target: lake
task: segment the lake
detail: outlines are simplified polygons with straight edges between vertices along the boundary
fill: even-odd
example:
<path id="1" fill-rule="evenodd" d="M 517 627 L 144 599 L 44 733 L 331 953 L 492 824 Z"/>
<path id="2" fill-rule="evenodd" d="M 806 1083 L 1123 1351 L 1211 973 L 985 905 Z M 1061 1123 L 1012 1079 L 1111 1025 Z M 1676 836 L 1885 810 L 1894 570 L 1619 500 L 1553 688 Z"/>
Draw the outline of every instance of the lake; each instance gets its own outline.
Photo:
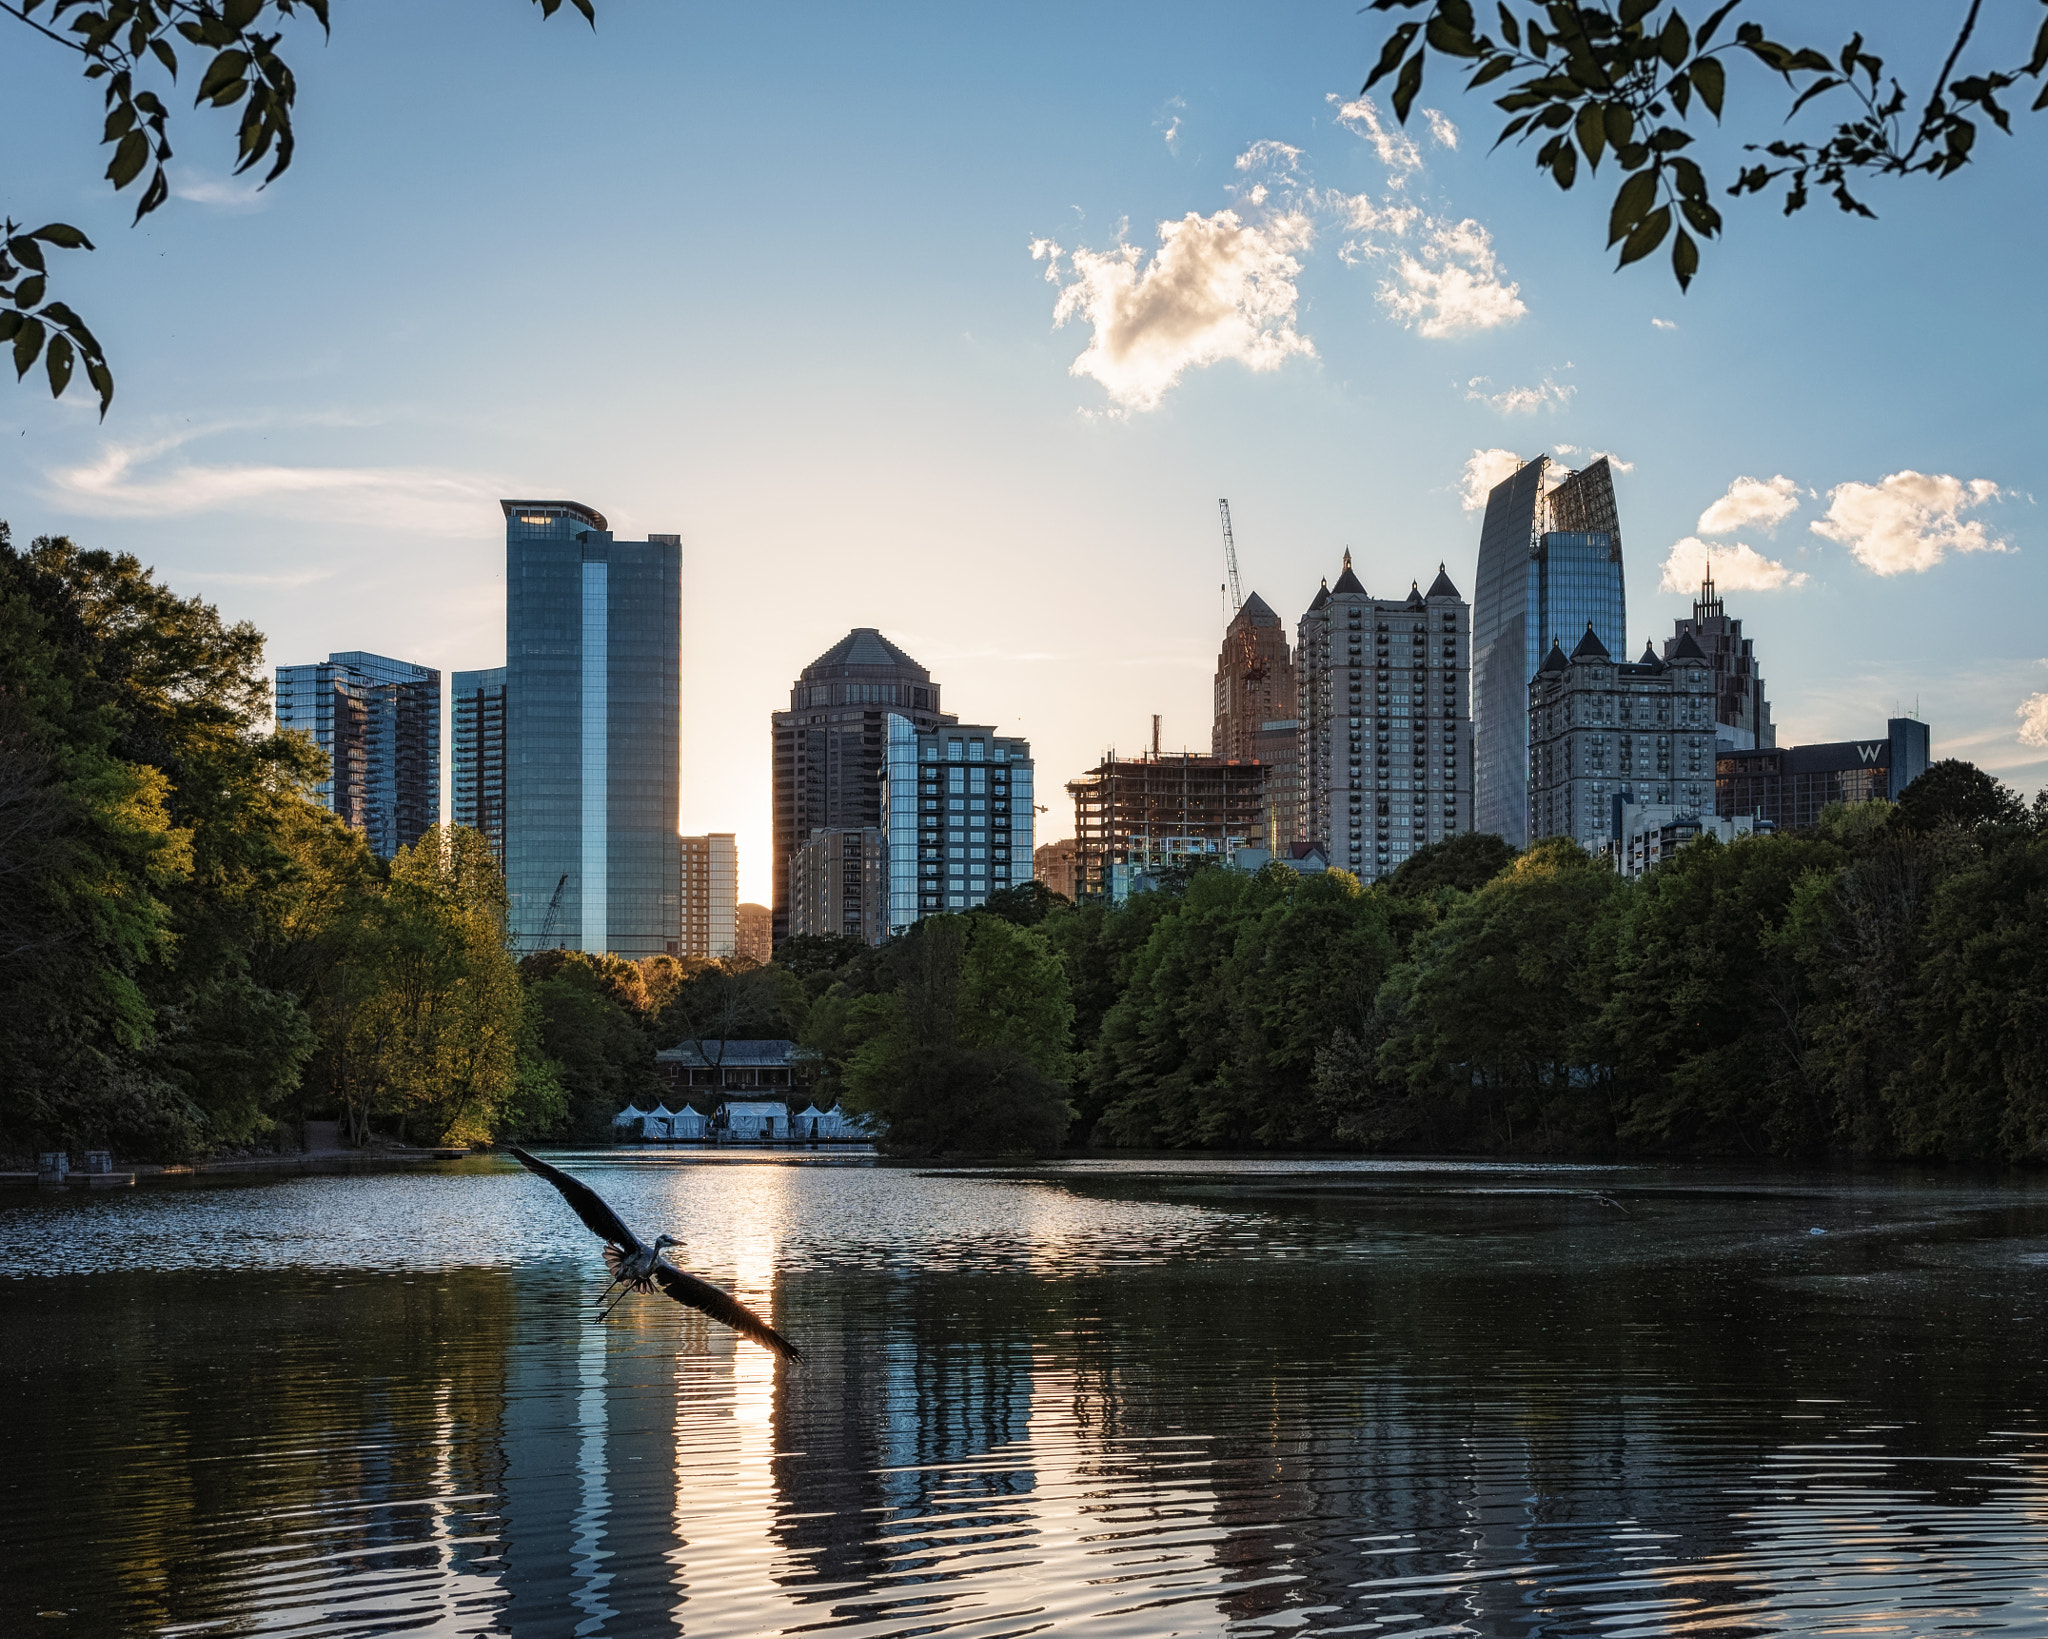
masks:
<path id="1" fill-rule="evenodd" d="M 0 1196 L 0 1634 L 433 1634 L 1256 1635 L 2048 1634 L 2048 1188 L 2035 1178 L 1363 1161 L 1081 1160 L 1031 1169 L 916 1169 L 853 1156 L 552 1152 L 646 1230 L 680 1237 L 674 1261 L 735 1289 L 806 1351 L 790 1366 L 659 1297 L 630 1298 L 603 1328 L 589 1321 L 603 1275 L 597 1244 L 542 1181 L 495 1157 L 407 1173 Z"/>

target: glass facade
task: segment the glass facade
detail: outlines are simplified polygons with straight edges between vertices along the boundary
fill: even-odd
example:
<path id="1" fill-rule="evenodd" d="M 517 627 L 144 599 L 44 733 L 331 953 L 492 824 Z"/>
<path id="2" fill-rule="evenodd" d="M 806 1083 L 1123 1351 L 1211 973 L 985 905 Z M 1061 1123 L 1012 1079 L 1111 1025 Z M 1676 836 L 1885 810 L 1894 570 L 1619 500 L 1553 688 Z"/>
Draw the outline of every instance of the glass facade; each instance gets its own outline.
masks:
<path id="1" fill-rule="evenodd" d="M 482 832 L 502 869 L 504 858 L 505 762 L 505 668 L 458 671 L 452 674 L 452 821 Z"/>
<path id="2" fill-rule="evenodd" d="M 1482 527 L 1472 624 L 1474 829 L 1499 834 L 1519 849 L 1529 843 L 1529 686 L 1555 637 L 1569 652 L 1590 625 L 1612 654 L 1625 651 L 1626 606 L 1622 554 L 1610 470 L 1604 458 L 1559 481 L 1546 456 L 1526 463 L 1490 493 Z"/>
<path id="3" fill-rule="evenodd" d="M 930 913 L 970 910 L 984 903 L 992 891 L 1031 880 L 1034 824 L 1032 765 L 1028 741 L 999 734 L 993 727 L 945 722 L 926 730 L 892 713 L 883 786 L 883 826 L 889 844 L 889 932 L 898 932 Z"/>
<path id="4" fill-rule="evenodd" d="M 615 541 L 602 515 L 577 503 L 507 501 L 506 866 L 515 941 L 520 949 L 575 948 L 636 958 L 676 951 L 679 941 L 680 540 L 674 535 Z"/>
<path id="5" fill-rule="evenodd" d="M 318 800 L 363 834 L 374 852 L 387 860 L 440 822 L 441 695 L 439 670 L 363 651 L 332 653 L 326 663 L 277 667 L 274 715 L 279 727 L 306 732 L 330 759 L 329 777 L 314 788 Z"/>

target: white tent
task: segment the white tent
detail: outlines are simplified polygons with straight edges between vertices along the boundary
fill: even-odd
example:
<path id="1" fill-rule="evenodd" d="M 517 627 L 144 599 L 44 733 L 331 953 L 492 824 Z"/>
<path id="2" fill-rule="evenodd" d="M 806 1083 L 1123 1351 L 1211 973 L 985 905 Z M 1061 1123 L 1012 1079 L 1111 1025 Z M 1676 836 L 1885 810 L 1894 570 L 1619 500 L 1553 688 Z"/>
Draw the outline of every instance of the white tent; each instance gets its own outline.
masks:
<path id="1" fill-rule="evenodd" d="M 677 1139 L 700 1140 L 707 1135 L 709 1125 L 706 1118 L 686 1103 L 682 1108 L 675 1112 L 672 1123 L 672 1136 Z"/>
<path id="2" fill-rule="evenodd" d="M 648 1116 L 645 1131 L 649 1138 L 671 1138 L 677 1136 L 674 1130 L 675 1114 L 667 1109 L 664 1103 L 658 1105 Z"/>
<path id="3" fill-rule="evenodd" d="M 780 1101 L 740 1101 L 728 1100 L 724 1107 L 727 1135 L 737 1141 L 781 1140 L 791 1136 L 788 1105 Z"/>
<path id="4" fill-rule="evenodd" d="M 865 1139 L 870 1136 L 863 1123 L 847 1118 L 836 1103 L 830 1110 L 822 1110 L 814 1103 L 792 1118 L 792 1130 L 796 1138 L 826 1140 Z"/>
<path id="5" fill-rule="evenodd" d="M 647 1119 L 650 1113 L 639 1109 L 634 1104 L 630 1104 L 614 1118 L 613 1126 L 618 1127 L 630 1127 Z"/>

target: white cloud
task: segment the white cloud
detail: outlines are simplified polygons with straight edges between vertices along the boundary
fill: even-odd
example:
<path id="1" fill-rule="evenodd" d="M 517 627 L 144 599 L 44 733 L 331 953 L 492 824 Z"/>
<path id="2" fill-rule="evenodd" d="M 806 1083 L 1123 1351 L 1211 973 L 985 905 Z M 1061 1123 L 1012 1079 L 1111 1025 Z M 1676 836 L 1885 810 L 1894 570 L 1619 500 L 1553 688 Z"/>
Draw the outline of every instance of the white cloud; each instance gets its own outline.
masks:
<path id="1" fill-rule="evenodd" d="M 1490 491 L 1521 467 L 1525 461 L 1514 451 L 1502 447 L 1473 451 L 1465 464 L 1460 487 L 1462 508 L 1467 511 L 1479 511 L 1484 509 Z"/>
<path id="2" fill-rule="evenodd" d="M 1457 127 L 1437 109 L 1426 107 L 1423 111 L 1432 138 L 1438 145 L 1453 150 L 1458 148 L 1459 135 Z"/>
<path id="3" fill-rule="evenodd" d="M 1177 157 L 1180 149 L 1185 103 L 1183 98 L 1177 96 L 1168 99 L 1154 124 L 1154 128 L 1162 132 L 1163 139 L 1170 153 Z"/>
<path id="4" fill-rule="evenodd" d="M 1370 144 L 1388 171 L 1388 186 L 1398 187 L 1422 165 L 1420 150 L 1414 141 L 1399 129 L 1385 124 L 1374 101 L 1367 96 L 1348 102 L 1331 92 L 1325 100 L 1337 105 L 1336 121 Z"/>
<path id="5" fill-rule="evenodd" d="M 1766 481 L 1742 475 L 1733 481 L 1724 495 L 1713 503 L 1700 515 L 1696 527 L 1700 535 L 1721 534 L 1752 526 L 1772 531 L 1799 507 L 1798 485 L 1782 473 Z"/>
<path id="6" fill-rule="evenodd" d="M 2048 748 L 2048 693 L 2035 693 L 2027 698 L 2014 712 L 2020 719 L 2018 736 L 2022 743 L 2032 746 Z"/>
<path id="7" fill-rule="evenodd" d="M 1624 460 L 1612 451 L 1578 446 L 1567 443 L 1558 443 L 1552 446 L 1558 455 L 1575 459 L 1584 458 L 1581 465 L 1590 465 L 1594 460 L 1605 459 L 1613 472 L 1623 474 L 1635 471 L 1635 463 Z"/>
<path id="8" fill-rule="evenodd" d="M 1653 316 L 1650 321 L 1652 327 L 1661 330 L 1675 330 L 1679 327 L 1676 322 Z"/>
<path id="9" fill-rule="evenodd" d="M 1663 563 L 1660 590 L 1691 593 L 1699 588 L 1710 563 L 1717 586 L 1722 590 L 1774 590 L 1803 585 L 1809 576 L 1763 555 L 1742 542 L 1709 545 L 1693 535 L 1674 543 Z"/>
<path id="10" fill-rule="evenodd" d="M 259 178 L 225 177 L 179 163 L 168 170 L 168 179 L 171 193 L 175 198 L 192 203 L 240 212 L 259 211 L 268 205 L 270 197 Z"/>
<path id="11" fill-rule="evenodd" d="M 1425 337 L 1440 339 L 1512 323 L 1528 311 L 1519 297 L 1519 286 L 1502 281 L 1488 231 L 1471 218 L 1455 223 L 1432 218 L 1418 255 L 1403 254 L 1395 273 L 1381 284 L 1377 298 L 1388 311 Z"/>
<path id="12" fill-rule="evenodd" d="M 1482 402 L 1504 414 L 1533 413 L 1546 405 L 1567 406 L 1576 391 L 1575 385 L 1557 383 L 1553 376 L 1546 376 L 1539 385 L 1532 387 L 1512 387 L 1496 391 L 1487 391 L 1491 386 L 1490 378 L 1480 376 L 1469 379 L 1465 396 L 1468 401 Z"/>
<path id="13" fill-rule="evenodd" d="M 1846 545 L 1858 560 L 1881 576 L 1927 571 L 1951 552 L 2010 551 L 2007 543 L 1987 533 L 1981 519 L 1962 520 L 1960 513 L 2000 497 L 1999 485 L 1984 479 L 1968 480 L 1904 470 L 1884 477 L 1878 484 L 1846 483 L 1831 488 L 1826 516 L 1809 524 L 1812 532 Z"/>
<path id="14" fill-rule="evenodd" d="M 1290 144 L 1271 139 L 1261 139 L 1253 143 L 1235 162 L 1235 168 L 1242 173 L 1271 167 L 1289 175 L 1298 172 L 1303 150 Z"/>
<path id="15" fill-rule="evenodd" d="M 109 444 L 95 461 L 48 471 L 46 487 L 52 501 L 89 516 L 156 517 L 235 511 L 324 520 L 340 519 L 436 533 L 474 533 L 479 516 L 493 510 L 504 486 L 483 476 L 425 468 L 389 467 L 304 467 L 244 464 L 164 463 L 163 458 L 189 440 L 184 435 L 150 445 Z"/>
<path id="16" fill-rule="evenodd" d="M 1048 260 L 1047 278 L 1063 287 L 1053 315 L 1056 327 L 1078 316 L 1093 326 L 1091 342 L 1069 370 L 1098 380 L 1122 413 L 1153 408 L 1186 370 L 1233 359 L 1255 371 L 1277 370 L 1290 356 L 1314 356 L 1313 343 L 1296 330 L 1298 253 L 1313 240 L 1313 222 L 1303 211 L 1285 211 L 1254 225 L 1227 208 L 1207 217 L 1191 212 L 1178 221 L 1159 224 L 1160 246 L 1147 263 L 1140 248 L 1126 244 L 1107 254 L 1078 248 L 1071 257 L 1071 280 L 1060 275 L 1061 247 L 1049 240 L 1034 241 L 1031 255 Z"/>

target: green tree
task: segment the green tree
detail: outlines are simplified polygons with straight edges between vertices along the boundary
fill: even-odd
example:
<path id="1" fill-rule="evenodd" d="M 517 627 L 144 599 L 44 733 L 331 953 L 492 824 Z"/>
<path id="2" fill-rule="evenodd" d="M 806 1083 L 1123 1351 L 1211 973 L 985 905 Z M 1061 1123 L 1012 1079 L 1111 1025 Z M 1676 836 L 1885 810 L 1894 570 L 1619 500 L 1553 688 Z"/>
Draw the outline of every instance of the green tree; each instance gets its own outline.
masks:
<path id="1" fill-rule="evenodd" d="M 1899 794 L 1893 822 L 1906 830 L 1926 832 L 1947 824 L 1969 831 L 1990 828 L 2015 834 L 2028 828 L 2027 810 L 2016 792 L 1973 764 L 1957 759 L 1945 759 L 1932 764 Z"/>
<path id="2" fill-rule="evenodd" d="M 828 1019 L 844 1058 L 844 1101 L 850 1112 L 879 1118 L 887 1148 L 909 1154 L 983 1153 L 1040 1155 L 1058 1147 L 1072 1116 L 1065 1092 L 1073 1011 L 1062 964 L 1039 934 L 991 915 L 977 914 L 927 917 L 899 941 L 897 988 L 836 1002 Z"/>
<path id="3" fill-rule="evenodd" d="M 1454 905 L 1390 979 L 1385 1003 L 1393 1019 L 1378 1061 L 1382 1075 L 1407 1084 L 1425 1112 L 1428 1135 L 1495 1147 L 1523 1143 L 1549 1148 L 1612 1138 L 1607 1090 L 1588 1037 L 1600 1003 L 1595 926 L 1623 884 L 1606 862 L 1588 856 L 1567 838 L 1537 842 L 1504 873 Z"/>
<path id="4" fill-rule="evenodd" d="M 171 101 L 181 68 L 204 66 L 196 80 L 193 106 L 238 110 L 235 175 L 267 163 L 264 186 L 288 169 L 295 154 L 296 77 L 279 52 L 287 28 L 308 18 L 328 33 L 330 0 L 21 0 L 0 10 L 34 34 L 44 48 L 70 53 L 88 82 L 99 85 L 105 109 L 102 144 L 112 149 L 104 176 L 117 192 L 141 180 L 135 224 L 167 202 Z M 48 298 L 47 249 L 92 251 L 93 245 L 78 228 L 58 221 L 29 232 L 10 217 L 0 232 L 0 301 L 0 342 L 10 342 L 19 380 L 41 357 L 53 396 L 62 396 L 81 362 L 105 415 L 115 387 L 99 341 L 67 303 Z M 568 0 L 595 27 L 595 0 Z M 558 11 L 563 0 L 535 0 L 546 17 Z"/>
<path id="5" fill-rule="evenodd" d="M 1396 897 L 1419 898 L 1443 887 L 1465 892 L 1474 891 L 1506 870 L 1516 858 L 1516 850 L 1497 834 L 1469 831 L 1417 849 L 1394 872 L 1386 885 Z"/>
<path id="6" fill-rule="evenodd" d="M 1907 91 L 1857 30 L 1839 50 L 1785 42 L 1743 15 L 1748 0 L 1693 5 L 1661 0 L 1546 0 L 1497 6 L 1498 34 L 1486 31 L 1469 0 L 1371 0 L 1380 12 L 1428 11 L 1391 29 L 1361 93 L 1391 76 L 1394 113 L 1407 122 L 1432 53 L 1467 73 L 1468 90 L 1501 82 L 1493 101 L 1505 117 L 1495 142 L 1535 143 L 1535 163 L 1561 190 L 1573 187 L 1582 158 L 1590 175 L 1607 159 L 1621 178 L 1609 215 L 1607 244 L 1619 247 L 1620 267 L 1649 255 L 1670 237 L 1673 272 L 1684 289 L 1699 268 L 1698 238 L 1714 239 L 1723 227 L 1704 169 L 1692 155 L 1695 110 L 1720 123 L 1732 68 L 1776 81 L 1790 97 L 1787 122 L 1808 106 L 1848 105 L 1832 131 L 1814 141 L 1781 134 L 1745 147 L 1757 159 L 1737 169 L 1728 195 L 1757 194 L 1783 182 L 1786 214 L 1803 209 L 1813 187 L 1826 189 L 1845 213 L 1875 215 L 1855 192 L 1867 177 L 1948 177 L 1970 162 L 1981 120 L 2010 133 L 2010 112 L 1999 98 L 2048 70 L 2048 21 L 2028 20 L 2027 6 L 1998 7 L 2020 27 L 1980 61 L 1983 0 L 1967 0 L 1950 47 L 1927 71 L 1925 98 Z M 2031 108 L 2048 107 L 2046 83 Z"/>

